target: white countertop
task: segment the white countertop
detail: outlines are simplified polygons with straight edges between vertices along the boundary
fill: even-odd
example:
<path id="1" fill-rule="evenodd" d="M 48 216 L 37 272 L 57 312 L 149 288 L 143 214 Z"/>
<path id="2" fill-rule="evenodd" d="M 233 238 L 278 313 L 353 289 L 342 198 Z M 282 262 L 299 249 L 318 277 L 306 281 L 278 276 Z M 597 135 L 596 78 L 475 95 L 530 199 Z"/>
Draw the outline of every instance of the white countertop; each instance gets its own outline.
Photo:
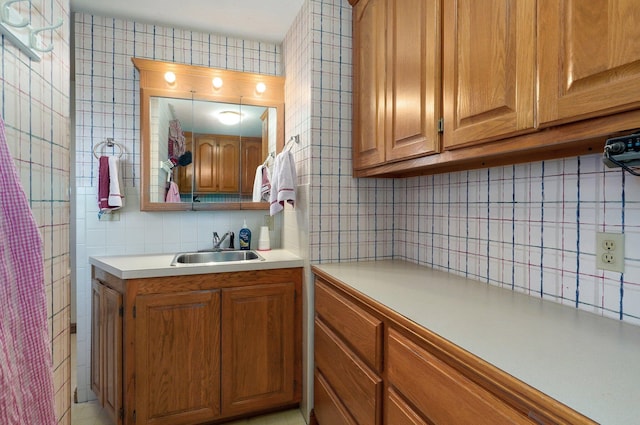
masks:
<path id="1" fill-rule="evenodd" d="M 609 425 L 627 425 L 640 423 L 640 327 L 534 297 L 398 260 L 373 262 L 325 264 L 315 266 L 372 299 L 385 305 L 397 312 L 599 423 Z"/>
<path id="2" fill-rule="evenodd" d="M 286 250 L 278 249 L 266 251 L 255 251 L 263 257 L 265 261 L 240 261 L 220 263 L 213 265 L 191 264 L 170 265 L 176 253 L 164 254 L 131 255 L 121 256 L 95 256 L 89 258 L 89 263 L 121 279 L 127 279 L 200 274 L 254 270 L 261 270 L 296 267 L 302 267 L 304 263 L 301 258 Z"/>

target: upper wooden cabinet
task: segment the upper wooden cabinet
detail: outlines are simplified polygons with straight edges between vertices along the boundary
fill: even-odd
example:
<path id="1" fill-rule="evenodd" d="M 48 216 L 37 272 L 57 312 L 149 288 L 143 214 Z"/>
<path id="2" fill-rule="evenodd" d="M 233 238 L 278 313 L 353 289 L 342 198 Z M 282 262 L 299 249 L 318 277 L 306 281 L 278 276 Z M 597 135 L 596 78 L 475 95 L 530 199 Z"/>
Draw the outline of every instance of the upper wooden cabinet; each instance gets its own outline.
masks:
<path id="1" fill-rule="evenodd" d="M 635 23 L 640 19 L 640 3 L 634 0 L 600 0 L 592 2 L 541 0 L 405 0 L 349 0 L 353 6 L 354 64 L 353 168 L 355 177 L 376 176 L 390 177 L 438 173 L 587 154 L 602 150 L 606 138 L 637 129 L 640 117 L 640 29 Z"/>
<path id="2" fill-rule="evenodd" d="M 536 0 L 460 0 L 453 2 L 443 2 L 443 86 L 444 132 L 443 143 L 445 149 L 462 146 L 509 135 L 534 128 L 535 82 Z"/>
<path id="3" fill-rule="evenodd" d="M 439 108 L 440 92 L 439 88 L 440 68 L 439 49 L 433 48 L 439 42 L 439 2 L 434 0 L 407 0 L 401 3 L 397 0 L 362 0 L 354 6 L 354 111 L 355 117 L 353 146 L 354 168 L 357 169 L 435 152 L 438 145 L 437 121 L 440 115 Z"/>
<path id="4" fill-rule="evenodd" d="M 538 0 L 539 38 L 539 73 L 540 77 L 539 120 L 541 124 L 563 122 L 637 108 L 640 106 L 640 25 L 640 3 L 636 0 L 602 0 L 583 2 L 564 0 Z"/>

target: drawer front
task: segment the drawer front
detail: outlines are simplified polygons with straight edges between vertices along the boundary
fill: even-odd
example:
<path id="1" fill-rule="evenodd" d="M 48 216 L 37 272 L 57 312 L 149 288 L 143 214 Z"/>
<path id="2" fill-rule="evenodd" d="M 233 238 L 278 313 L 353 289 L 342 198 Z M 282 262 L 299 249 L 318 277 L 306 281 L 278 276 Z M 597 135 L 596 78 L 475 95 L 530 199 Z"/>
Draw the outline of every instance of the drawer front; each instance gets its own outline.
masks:
<path id="1" fill-rule="evenodd" d="M 395 330 L 391 329 L 388 335 L 388 355 L 387 370 L 390 385 L 394 387 L 416 407 L 424 417 L 436 425 L 441 424 L 466 423 L 494 425 L 532 424 L 533 422 L 489 392 L 463 375 L 459 372 Z"/>
<path id="2" fill-rule="evenodd" d="M 315 360 L 317 371 L 326 378 L 327 383 L 358 424 L 376 425 L 380 423 L 381 411 L 381 405 L 382 383 L 381 379 L 350 351 L 329 328 L 316 318 L 315 323 Z"/>
<path id="3" fill-rule="evenodd" d="M 316 372 L 314 382 L 314 410 L 317 420 L 320 425 L 357 425 L 349 415 L 344 407 L 330 387 L 322 375 Z"/>
<path id="4" fill-rule="evenodd" d="M 391 425 L 430 425 L 417 414 L 398 394 L 398 393 L 391 388 L 389 388 L 387 393 L 386 408 L 386 419 L 385 423 Z"/>
<path id="5" fill-rule="evenodd" d="M 357 353 L 360 358 L 376 371 L 381 372 L 382 368 L 382 322 L 330 288 L 327 284 L 316 278 L 315 302 L 317 315 Z"/>

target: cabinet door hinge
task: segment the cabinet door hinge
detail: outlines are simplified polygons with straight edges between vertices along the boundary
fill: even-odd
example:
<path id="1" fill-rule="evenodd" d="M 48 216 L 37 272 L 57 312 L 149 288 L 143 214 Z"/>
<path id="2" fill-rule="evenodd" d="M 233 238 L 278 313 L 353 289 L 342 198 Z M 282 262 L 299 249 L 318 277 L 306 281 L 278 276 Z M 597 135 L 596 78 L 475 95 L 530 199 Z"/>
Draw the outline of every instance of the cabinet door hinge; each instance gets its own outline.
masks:
<path id="1" fill-rule="evenodd" d="M 135 423 L 137 418 L 136 411 L 135 409 L 133 412 L 133 422 Z"/>
<path id="2" fill-rule="evenodd" d="M 438 133 L 443 133 L 444 131 L 444 119 L 442 118 L 441 117 L 438 121 Z"/>
<path id="3" fill-rule="evenodd" d="M 125 409 L 121 408 L 119 410 L 119 417 L 122 421 L 124 418 L 124 410 Z"/>
<path id="4" fill-rule="evenodd" d="M 124 306 L 121 305 L 119 308 L 119 316 L 122 317 L 123 317 L 124 313 Z"/>
<path id="5" fill-rule="evenodd" d="M 133 318 L 136 318 L 136 307 L 134 304 L 133 309 Z"/>

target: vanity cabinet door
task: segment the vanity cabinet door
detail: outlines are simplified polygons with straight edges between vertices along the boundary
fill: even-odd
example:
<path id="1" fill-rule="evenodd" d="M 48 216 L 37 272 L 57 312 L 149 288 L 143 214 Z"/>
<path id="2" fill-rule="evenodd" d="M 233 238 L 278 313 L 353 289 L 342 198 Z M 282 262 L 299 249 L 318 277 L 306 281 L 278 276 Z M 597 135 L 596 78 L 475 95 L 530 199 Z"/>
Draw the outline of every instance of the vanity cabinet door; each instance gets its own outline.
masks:
<path id="1" fill-rule="evenodd" d="M 122 379 L 123 375 L 122 362 L 122 336 L 123 332 L 122 317 L 122 308 L 123 302 L 122 295 L 114 290 L 103 285 L 95 279 L 92 283 L 92 325 L 91 348 L 91 386 L 98 400 L 114 424 L 121 424 L 122 390 Z"/>
<path id="2" fill-rule="evenodd" d="M 135 351 L 136 388 L 135 392 L 136 424 L 174 425 L 202 423 L 216 419 L 220 414 L 220 290 L 210 290 L 176 293 L 141 295 L 136 298 L 135 338 L 136 342 Z"/>
<path id="3" fill-rule="evenodd" d="M 296 388 L 295 378 L 296 350 L 294 333 L 295 327 L 295 287 L 293 282 L 247 287 L 222 289 L 222 415 L 227 416 L 296 403 L 299 399 L 300 390 Z"/>

